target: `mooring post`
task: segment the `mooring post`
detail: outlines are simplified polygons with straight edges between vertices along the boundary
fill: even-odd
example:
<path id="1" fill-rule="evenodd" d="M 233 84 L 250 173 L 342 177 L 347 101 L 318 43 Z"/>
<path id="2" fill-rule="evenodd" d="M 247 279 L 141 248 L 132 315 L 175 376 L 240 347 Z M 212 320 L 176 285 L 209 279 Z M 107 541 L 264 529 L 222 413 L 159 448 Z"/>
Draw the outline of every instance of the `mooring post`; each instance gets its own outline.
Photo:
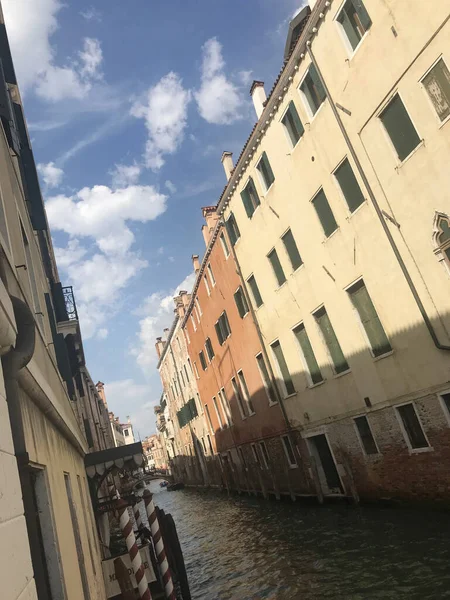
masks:
<path id="1" fill-rule="evenodd" d="M 140 506 L 141 502 L 137 501 L 134 505 L 133 507 L 134 515 L 136 526 L 139 532 L 143 527 L 142 518 L 140 512 Z"/>
<path id="2" fill-rule="evenodd" d="M 121 592 L 121 597 L 125 600 L 135 600 L 136 598 L 134 588 L 128 570 L 120 557 L 119 557 L 114 560 L 114 566 L 115 576 L 120 588 Z"/>
<path id="3" fill-rule="evenodd" d="M 175 590 L 170 569 L 158 520 L 152 494 L 146 489 L 143 494 L 144 501 L 156 554 L 164 587 L 166 598 L 169 600 L 176 600 Z"/>
<path id="4" fill-rule="evenodd" d="M 132 524 L 128 510 L 128 506 L 127 502 L 123 500 L 119 500 L 118 506 L 119 522 L 122 534 L 126 542 L 128 552 L 130 557 L 133 570 L 134 571 L 138 587 L 139 597 L 142 600 L 151 600 L 151 595 L 147 580 L 145 573 L 145 569 L 142 563 L 141 557 L 134 533 Z"/>

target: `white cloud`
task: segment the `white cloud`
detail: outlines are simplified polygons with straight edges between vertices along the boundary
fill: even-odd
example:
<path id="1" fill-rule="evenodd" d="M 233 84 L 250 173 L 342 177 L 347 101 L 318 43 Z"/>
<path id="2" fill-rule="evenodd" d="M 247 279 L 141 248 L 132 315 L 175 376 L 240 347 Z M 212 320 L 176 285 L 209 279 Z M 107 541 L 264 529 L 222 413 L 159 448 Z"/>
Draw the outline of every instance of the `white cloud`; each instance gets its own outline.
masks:
<path id="1" fill-rule="evenodd" d="M 96 21 L 101 22 L 102 18 L 102 13 L 95 8 L 94 7 L 90 7 L 85 10 L 80 12 L 79 14 L 87 21 Z"/>
<path id="2" fill-rule="evenodd" d="M 148 133 L 148 139 L 146 144 L 145 157 L 146 166 L 157 172 L 164 164 L 164 155 L 175 153 L 183 141 L 185 128 L 187 123 L 187 110 L 191 97 L 190 91 L 184 88 L 180 77 L 175 72 L 171 72 L 165 76 L 154 86 L 147 91 L 145 101 L 136 102 L 131 109 L 131 113 L 135 118 L 144 118 Z"/>
<path id="3" fill-rule="evenodd" d="M 81 246 L 77 239 L 71 239 L 65 248 L 61 248 L 55 247 L 56 262 L 58 267 L 64 270 L 68 270 L 70 266 L 76 263 L 79 263 L 86 254 L 87 250 Z"/>
<path id="4" fill-rule="evenodd" d="M 109 408 L 119 417 L 123 424 L 129 415 L 133 425 L 133 428 L 136 438 L 140 433 L 141 439 L 155 432 L 155 423 L 154 406 L 159 403 L 159 396 L 155 395 L 155 390 L 148 384 L 137 383 L 132 379 L 127 379 L 110 382 L 105 384 L 105 393 Z"/>
<path id="5" fill-rule="evenodd" d="M 102 340 L 106 339 L 108 336 L 109 332 L 107 328 L 102 328 L 98 330 L 96 335 L 97 339 Z"/>
<path id="6" fill-rule="evenodd" d="M 171 194 L 175 194 L 177 190 L 177 188 L 173 182 L 169 180 L 166 180 L 164 185 Z"/>
<path id="7" fill-rule="evenodd" d="M 56 50 L 51 44 L 51 38 L 58 27 L 57 15 L 64 5 L 60 0 L 20 0 L 3 0 L 2 5 L 16 71 L 21 88 L 22 94 L 32 88 L 43 99 L 54 102 L 67 98 L 83 99 L 92 87 L 92 80 L 98 77 L 98 71 L 101 61 L 101 51 L 98 41 L 90 38 L 85 38 L 83 51 L 78 53 L 78 60 L 74 60 L 63 66 L 56 65 Z"/>
<path id="8" fill-rule="evenodd" d="M 113 190 L 106 186 L 97 185 L 92 188 L 83 188 L 72 196 L 61 195 L 50 197 L 46 203 L 47 215 L 52 228 L 63 231 L 73 237 L 90 237 L 94 239 L 101 250 L 108 254 L 124 254 L 129 250 L 134 240 L 134 235 L 127 225 L 127 221 L 136 221 L 144 223 L 155 219 L 166 210 L 166 196 L 157 192 L 153 186 L 130 186 Z"/>
<path id="9" fill-rule="evenodd" d="M 116 164 L 114 169 L 111 173 L 112 177 L 112 184 L 115 188 L 120 187 L 124 187 L 135 184 L 138 182 L 141 172 L 141 167 L 136 163 L 132 165 Z"/>
<path id="10" fill-rule="evenodd" d="M 156 337 L 161 336 L 165 327 L 170 327 L 173 319 L 173 311 L 175 307 L 173 297 L 181 290 L 185 290 L 191 292 L 195 279 L 195 273 L 191 273 L 176 287 L 169 293 L 161 291 L 152 294 L 146 298 L 136 313 L 143 317 L 139 322 L 139 330 L 135 344 L 131 349 L 131 354 L 136 357 L 137 364 L 145 371 L 156 363 L 157 359 L 155 348 Z"/>
<path id="11" fill-rule="evenodd" d="M 63 169 L 56 167 L 54 162 L 50 162 L 46 164 L 40 163 L 36 166 L 43 179 L 45 183 L 48 188 L 58 187 L 63 179 L 64 173 Z"/>
<path id="12" fill-rule="evenodd" d="M 229 124 L 242 117 L 240 110 L 243 102 L 238 89 L 233 82 L 229 80 L 223 71 L 225 65 L 222 55 L 222 46 L 215 37 L 208 40 L 202 47 L 203 58 L 202 65 L 202 81 L 200 89 L 195 93 L 195 97 L 200 115 L 208 122 L 214 124 Z"/>
<path id="13" fill-rule="evenodd" d="M 244 86 L 248 86 L 251 83 L 253 71 L 251 70 L 243 70 L 238 73 L 238 77 L 240 81 Z"/>

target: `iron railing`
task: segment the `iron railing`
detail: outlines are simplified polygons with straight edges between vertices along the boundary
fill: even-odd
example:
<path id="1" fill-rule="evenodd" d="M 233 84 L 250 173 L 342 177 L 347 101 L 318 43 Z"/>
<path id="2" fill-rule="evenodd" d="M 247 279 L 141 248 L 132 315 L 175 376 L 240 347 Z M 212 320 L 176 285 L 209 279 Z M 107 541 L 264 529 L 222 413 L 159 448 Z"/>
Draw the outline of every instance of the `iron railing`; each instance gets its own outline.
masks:
<path id="1" fill-rule="evenodd" d="M 72 286 L 62 287 L 67 315 L 69 320 L 78 320 L 78 315 Z"/>

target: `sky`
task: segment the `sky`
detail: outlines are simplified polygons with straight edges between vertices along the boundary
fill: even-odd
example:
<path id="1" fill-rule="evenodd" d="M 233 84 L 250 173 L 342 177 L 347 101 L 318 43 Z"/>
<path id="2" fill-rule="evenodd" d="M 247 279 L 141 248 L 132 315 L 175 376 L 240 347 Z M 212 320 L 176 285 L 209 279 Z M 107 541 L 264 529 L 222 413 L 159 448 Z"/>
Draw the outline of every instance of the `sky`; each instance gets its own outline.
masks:
<path id="1" fill-rule="evenodd" d="M 253 79 L 265 81 L 268 92 L 281 68 L 289 21 L 305 2 L 299 0 L 124 0 L 2 0 L 4 15 L 52 234 L 62 285 L 73 285 L 89 371 L 94 381 L 104 381 L 109 406 L 124 422 L 129 414 L 141 439 L 155 431 L 154 406 L 159 402 L 161 388 L 154 342 L 173 321 L 173 295 L 180 289 L 190 290 L 194 281 L 191 254 L 204 254 L 201 207 L 216 204 L 226 181 L 220 158 L 225 149 L 238 156 L 257 118 L 248 92 Z"/>

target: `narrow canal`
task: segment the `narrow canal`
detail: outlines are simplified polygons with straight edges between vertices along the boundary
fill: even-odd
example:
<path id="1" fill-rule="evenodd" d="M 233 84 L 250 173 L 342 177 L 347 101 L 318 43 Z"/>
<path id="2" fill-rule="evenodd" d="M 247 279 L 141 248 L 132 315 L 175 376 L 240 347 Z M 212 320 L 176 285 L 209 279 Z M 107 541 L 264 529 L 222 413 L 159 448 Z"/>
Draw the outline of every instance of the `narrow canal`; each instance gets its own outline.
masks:
<path id="1" fill-rule="evenodd" d="M 245 496 L 228 497 L 219 493 L 184 490 L 175 492 L 161 491 L 157 482 L 150 484 L 156 504 L 174 516 L 183 549 L 193 600 L 296 600 L 337 599 L 366 600 L 370 599 L 415 600 L 450 598 L 450 517 L 447 513 L 345 506 L 307 506 L 285 502 L 269 502 Z"/>

